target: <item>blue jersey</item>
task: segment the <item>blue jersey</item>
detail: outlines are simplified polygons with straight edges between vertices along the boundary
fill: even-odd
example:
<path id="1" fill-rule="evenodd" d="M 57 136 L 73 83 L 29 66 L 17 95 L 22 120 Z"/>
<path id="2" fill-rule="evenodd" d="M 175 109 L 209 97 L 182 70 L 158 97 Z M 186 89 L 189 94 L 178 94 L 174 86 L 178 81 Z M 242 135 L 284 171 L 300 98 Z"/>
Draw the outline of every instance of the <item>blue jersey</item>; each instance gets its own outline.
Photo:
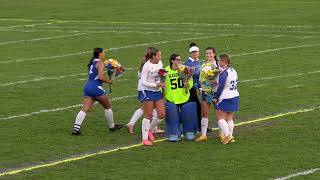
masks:
<path id="1" fill-rule="evenodd" d="M 197 89 L 201 87 L 200 80 L 199 81 L 201 68 L 200 61 L 201 60 L 193 60 L 189 57 L 185 62 L 184 65 L 191 67 L 192 67 L 196 68 L 194 69 L 193 78 L 193 82 L 194 86 L 196 83 L 196 86 L 195 86 Z"/>
<path id="2" fill-rule="evenodd" d="M 103 82 L 100 79 L 99 81 L 98 74 L 98 68 L 97 70 L 96 65 L 99 60 L 100 59 L 94 59 L 89 68 L 88 77 L 87 85 L 88 84 L 97 86 L 101 86 Z"/>
<path id="3" fill-rule="evenodd" d="M 102 87 L 102 85 L 103 81 L 99 80 L 98 75 L 98 70 L 96 67 L 96 65 L 99 60 L 100 59 L 94 59 L 89 68 L 88 76 L 88 80 L 84 87 L 84 97 L 98 97 L 106 94 L 106 92 Z"/>

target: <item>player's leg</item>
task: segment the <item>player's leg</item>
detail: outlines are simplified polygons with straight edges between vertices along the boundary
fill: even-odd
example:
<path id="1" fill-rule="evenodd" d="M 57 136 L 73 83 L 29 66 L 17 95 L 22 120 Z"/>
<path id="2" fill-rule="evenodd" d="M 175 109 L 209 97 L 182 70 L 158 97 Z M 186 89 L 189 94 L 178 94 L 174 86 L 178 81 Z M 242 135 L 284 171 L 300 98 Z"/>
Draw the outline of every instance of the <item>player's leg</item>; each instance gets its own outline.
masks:
<path id="1" fill-rule="evenodd" d="M 132 116 L 128 124 L 126 125 L 129 133 L 132 134 L 134 133 L 134 126 L 137 121 L 143 116 L 144 112 L 141 106 L 140 108 L 135 111 Z"/>
<path id="2" fill-rule="evenodd" d="M 111 103 L 107 95 L 101 95 L 103 96 L 96 97 L 96 100 L 103 106 L 105 110 L 104 111 L 105 117 L 110 131 L 114 131 L 122 128 L 124 126 L 117 124 L 115 124 L 114 121 L 113 110 L 112 112 Z"/>
<path id="3" fill-rule="evenodd" d="M 153 115 L 152 121 L 150 127 L 150 129 L 153 133 L 156 129 L 156 128 L 158 125 L 163 119 L 165 115 L 165 109 L 163 99 L 161 99 L 155 102 L 155 109 L 153 109 L 152 117 Z"/>
<path id="4" fill-rule="evenodd" d="M 166 126 L 166 133 L 168 140 L 174 142 L 179 140 L 181 135 L 180 125 L 180 121 L 179 110 L 176 104 L 175 104 L 171 102 L 166 102 L 165 106 L 166 110 L 165 116 Z"/>
<path id="5" fill-rule="evenodd" d="M 197 133 L 198 127 L 198 123 L 197 119 L 198 115 L 197 114 L 197 110 L 196 103 L 194 102 L 187 102 L 181 106 L 181 110 L 180 113 L 183 127 L 183 131 L 186 140 L 194 140 L 195 136 L 196 131 Z"/>
<path id="6" fill-rule="evenodd" d="M 202 101 L 201 106 L 202 115 L 201 122 L 201 135 L 195 140 L 198 141 L 203 141 L 207 140 L 207 136 L 208 122 L 208 120 L 209 122 L 208 117 L 210 106 L 210 104 L 206 101 Z"/>
<path id="7" fill-rule="evenodd" d="M 235 142 L 233 134 L 234 128 L 233 113 L 234 112 L 228 112 L 227 115 L 226 121 L 227 121 L 229 129 L 230 134 L 232 138 L 231 142 Z"/>
<path id="8" fill-rule="evenodd" d="M 94 100 L 93 99 L 89 97 L 85 97 L 83 100 L 83 106 L 81 110 L 77 115 L 75 121 L 72 133 L 72 135 L 79 135 L 81 133 L 80 129 L 83 122 L 87 113 L 91 108 L 94 102 Z"/>
<path id="9" fill-rule="evenodd" d="M 143 106 L 144 116 L 144 117 L 142 121 L 142 143 L 147 146 L 152 145 L 152 144 L 149 140 L 150 122 L 152 118 L 152 113 L 154 106 L 154 102 L 152 101 L 143 101 L 142 106 Z"/>

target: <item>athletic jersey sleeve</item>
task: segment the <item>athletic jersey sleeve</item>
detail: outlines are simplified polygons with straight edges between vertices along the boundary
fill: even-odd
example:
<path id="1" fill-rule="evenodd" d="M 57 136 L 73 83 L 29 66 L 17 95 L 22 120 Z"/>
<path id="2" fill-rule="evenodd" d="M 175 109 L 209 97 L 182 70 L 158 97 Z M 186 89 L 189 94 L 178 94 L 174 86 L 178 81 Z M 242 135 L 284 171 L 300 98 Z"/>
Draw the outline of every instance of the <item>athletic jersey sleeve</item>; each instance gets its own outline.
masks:
<path id="1" fill-rule="evenodd" d="M 214 96 L 215 99 L 219 99 L 220 95 L 221 95 L 223 90 L 225 86 L 228 75 L 228 73 L 225 69 L 225 71 L 220 74 L 219 73 L 218 82 L 218 87 L 216 92 Z"/>

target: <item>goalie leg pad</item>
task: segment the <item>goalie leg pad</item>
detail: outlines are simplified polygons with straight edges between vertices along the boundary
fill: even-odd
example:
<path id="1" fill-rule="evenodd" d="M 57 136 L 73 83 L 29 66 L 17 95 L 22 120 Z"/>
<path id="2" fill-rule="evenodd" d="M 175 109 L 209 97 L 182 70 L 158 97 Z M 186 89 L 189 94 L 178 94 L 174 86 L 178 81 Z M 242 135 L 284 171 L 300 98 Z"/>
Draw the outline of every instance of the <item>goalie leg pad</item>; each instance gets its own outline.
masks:
<path id="1" fill-rule="evenodd" d="M 183 128 L 183 133 L 185 134 L 189 132 L 191 132 L 196 133 L 198 129 L 198 120 L 197 109 L 196 102 L 189 102 L 183 105 L 182 104 L 181 111 L 181 116 Z"/>
<path id="2" fill-rule="evenodd" d="M 166 108 L 166 118 L 165 116 L 166 124 L 166 129 L 167 137 L 170 137 L 170 134 L 176 134 L 179 138 L 181 134 L 180 125 L 180 119 L 179 110 L 176 104 L 170 102 L 166 102 L 165 104 Z"/>

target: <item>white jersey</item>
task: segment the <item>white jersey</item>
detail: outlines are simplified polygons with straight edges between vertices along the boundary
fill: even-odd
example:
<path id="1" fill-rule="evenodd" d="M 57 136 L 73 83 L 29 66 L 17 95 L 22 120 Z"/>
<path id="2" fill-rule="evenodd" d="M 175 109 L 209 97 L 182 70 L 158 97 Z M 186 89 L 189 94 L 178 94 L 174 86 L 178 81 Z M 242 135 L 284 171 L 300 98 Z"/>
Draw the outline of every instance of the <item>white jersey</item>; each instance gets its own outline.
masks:
<path id="1" fill-rule="evenodd" d="M 218 82 L 218 86 L 217 91 L 215 97 L 216 98 L 220 101 L 224 99 L 228 99 L 233 98 L 239 96 L 239 91 L 238 93 L 237 86 L 238 78 L 236 70 L 231 67 L 229 67 L 229 68 L 225 70 L 220 74 L 219 74 L 217 82 Z"/>
<path id="2" fill-rule="evenodd" d="M 156 84 L 160 83 L 160 78 L 158 74 L 159 70 L 164 68 L 161 60 L 156 64 L 151 63 L 149 59 L 143 66 L 141 74 L 141 90 L 155 91 L 159 91 L 162 89 L 156 86 L 158 85 Z"/>
<path id="3" fill-rule="evenodd" d="M 141 73 L 139 70 L 137 74 L 138 81 L 138 85 L 137 89 L 138 91 L 142 91 L 141 77 Z"/>

